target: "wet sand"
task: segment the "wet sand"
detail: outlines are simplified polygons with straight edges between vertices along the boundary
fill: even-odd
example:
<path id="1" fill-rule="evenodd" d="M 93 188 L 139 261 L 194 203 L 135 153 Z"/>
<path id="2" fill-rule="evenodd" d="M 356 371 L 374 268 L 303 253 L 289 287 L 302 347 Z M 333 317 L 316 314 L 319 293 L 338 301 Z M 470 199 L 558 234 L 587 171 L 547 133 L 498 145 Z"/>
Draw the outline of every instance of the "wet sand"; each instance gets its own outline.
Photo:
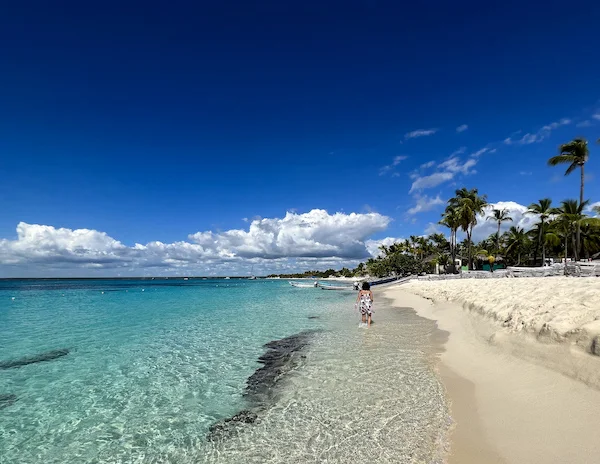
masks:
<path id="1" fill-rule="evenodd" d="M 556 344 L 542 344 L 529 335 L 511 333 L 493 321 L 450 302 L 436 304 L 413 294 L 399 286 L 386 289 L 384 295 L 393 301 L 396 307 L 413 307 L 420 316 L 437 321 L 438 328 L 449 333 L 444 352 L 440 356 L 438 369 L 451 403 L 452 416 L 455 422 L 451 437 L 450 464 L 513 463 L 517 464 L 538 463 L 597 463 L 600 455 L 598 420 L 600 416 L 600 390 L 575 378 L 562 374 L 559 364 L 571 363 L 568 371 L 574 373 L 574 366 L 590 372 L 600 372 L 600 358 L 581 351 L 572 352 L 568 347 Z"/>

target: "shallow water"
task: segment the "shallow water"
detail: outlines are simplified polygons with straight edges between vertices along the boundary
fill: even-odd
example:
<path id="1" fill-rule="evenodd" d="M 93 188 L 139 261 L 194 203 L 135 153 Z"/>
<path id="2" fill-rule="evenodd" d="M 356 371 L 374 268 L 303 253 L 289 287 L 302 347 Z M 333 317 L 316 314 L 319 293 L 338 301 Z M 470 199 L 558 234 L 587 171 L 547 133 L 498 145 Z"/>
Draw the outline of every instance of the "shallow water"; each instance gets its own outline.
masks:
<path id="1" fill-rule="evenodd" d="M 0 410 L 0 463 L 186 462 L 439 462 L 449 418 L 442 387 L 431 366 L 436 353 L 431 337 L 436 328 L 432 322 L 418 317 L 410 310 L 384 310 L 380 304 L 371 329 L 358 328 L 359 315 L 353 308 L 354 293 L 293 288 L 282 281 L 188 281 L 80 281 L 0 283 L 0 362 L 66 347 L 72 350 L 66 357 L 0 371 L 0 394 L 15 394 L 18 401 Z M 247 378 L 260 366 L 256 360 L 265 352 L 264 343 L 309 329 L 317 329 L 299 364 L 278 383 L 274 400 L 262 406 L 255 423 L 238 425 L 222 440 L 206 440 L 209 426 L 250 406 L 243 395 Z"/>

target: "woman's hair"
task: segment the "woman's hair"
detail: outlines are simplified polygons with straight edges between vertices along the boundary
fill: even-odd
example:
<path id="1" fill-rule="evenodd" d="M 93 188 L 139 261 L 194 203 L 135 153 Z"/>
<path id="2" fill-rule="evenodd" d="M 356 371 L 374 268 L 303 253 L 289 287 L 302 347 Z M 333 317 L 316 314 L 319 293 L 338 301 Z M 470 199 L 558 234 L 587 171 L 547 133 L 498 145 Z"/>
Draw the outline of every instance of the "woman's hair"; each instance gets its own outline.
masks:
<path id="1" fill-rule="evenodd" d="M 367 282 L 363 282 L 362 285 L 362 290 L 370 290 L 370 284 Z"/>

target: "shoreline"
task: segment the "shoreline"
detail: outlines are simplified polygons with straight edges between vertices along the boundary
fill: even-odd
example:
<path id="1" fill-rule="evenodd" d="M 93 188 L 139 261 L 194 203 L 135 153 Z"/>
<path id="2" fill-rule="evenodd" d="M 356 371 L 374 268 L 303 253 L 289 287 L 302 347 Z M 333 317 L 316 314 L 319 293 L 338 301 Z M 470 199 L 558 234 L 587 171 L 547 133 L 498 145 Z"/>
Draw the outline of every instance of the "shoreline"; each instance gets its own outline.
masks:
<path id="1" fill-rule="evenodd" d="M 411 292 L 407 286 L 393 285 L 384 289 L 383 296 L 392 301 L 395 308 L 412 307 L 419 316 L 436 322 L 438 329 L 449 334 L 437 362 L 436 370 L 446 389 L 454 424 L 450 432 L 450 453 L 447 460 L 451 464 L 473 464 L 580 463 L 591 463 L 600 453 L 600 442 L 597 438 L 597 418 L 600 401 L 600 390 L 565 375 L 557 365 L 570 357 L 584 356 L 571 366 L 600 366 L 600 359 L 579 349 L 573 352 L 558 343 L 541 343 L 532 337 L 508 332 L 499 324 L 477 312 L 470 312 L 455 303 L 446 301 L 435 303 Z M 553 363 L 552 359 L 559 351 L 564 356 Z"/>

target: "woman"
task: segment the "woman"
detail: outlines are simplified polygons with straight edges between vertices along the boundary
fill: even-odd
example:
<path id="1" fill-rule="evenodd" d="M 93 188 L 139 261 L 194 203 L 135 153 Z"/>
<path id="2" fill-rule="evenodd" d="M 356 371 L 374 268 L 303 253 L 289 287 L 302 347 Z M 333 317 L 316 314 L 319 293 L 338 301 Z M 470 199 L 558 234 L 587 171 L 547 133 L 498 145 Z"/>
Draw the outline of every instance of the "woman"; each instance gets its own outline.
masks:
<path id="1" fill-rule="evenodd" d="M 372 291 L 370 289 L 370 285 L 367 281 L 362 284 L 362 290 L 359 291 L 357 298 L 357 303 L 359 307 L 362 317 L 362 321 L 364 324 L 366 321 L 369 328 L 371 324 L 371 319 L 373 311 L 373 300 L 374 300 Z"/>

